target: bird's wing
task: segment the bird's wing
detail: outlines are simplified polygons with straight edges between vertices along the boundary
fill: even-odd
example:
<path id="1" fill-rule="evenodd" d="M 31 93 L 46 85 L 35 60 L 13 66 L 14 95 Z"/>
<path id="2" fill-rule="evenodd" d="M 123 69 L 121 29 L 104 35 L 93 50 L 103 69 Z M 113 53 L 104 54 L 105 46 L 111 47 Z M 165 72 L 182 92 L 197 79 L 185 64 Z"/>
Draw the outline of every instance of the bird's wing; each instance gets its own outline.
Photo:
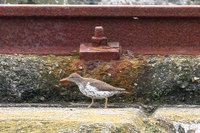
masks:
<path id="1" fill-rule="evenodd" d="M 96 79 L 86 78 L 88 79 L 85 78 L 87 82 L 90 82 L 90 85 L 94 86 L 100 91 L 125 91 L 125 89 L 121 88 L 114 87 L 102 81 Z"/>

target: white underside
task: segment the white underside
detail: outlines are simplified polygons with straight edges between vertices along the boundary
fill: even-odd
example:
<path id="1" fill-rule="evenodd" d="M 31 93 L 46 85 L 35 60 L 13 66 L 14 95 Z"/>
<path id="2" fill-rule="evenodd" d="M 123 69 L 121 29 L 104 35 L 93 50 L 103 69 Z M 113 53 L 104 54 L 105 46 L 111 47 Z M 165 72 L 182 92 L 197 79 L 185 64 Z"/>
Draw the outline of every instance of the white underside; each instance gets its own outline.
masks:
<path id="1" fill-rule="evenodd" d="M 86 85 L 85 89 L 84 86 L 80 84 L 78 84 L 80 90 L 85 96 L 95 99 L 102 99 L 113 96 L 115 94 L 119 93 L 119 91 L 100 91 L 95 87 L 91 85 L 90 85 L 89 81 Z"/>

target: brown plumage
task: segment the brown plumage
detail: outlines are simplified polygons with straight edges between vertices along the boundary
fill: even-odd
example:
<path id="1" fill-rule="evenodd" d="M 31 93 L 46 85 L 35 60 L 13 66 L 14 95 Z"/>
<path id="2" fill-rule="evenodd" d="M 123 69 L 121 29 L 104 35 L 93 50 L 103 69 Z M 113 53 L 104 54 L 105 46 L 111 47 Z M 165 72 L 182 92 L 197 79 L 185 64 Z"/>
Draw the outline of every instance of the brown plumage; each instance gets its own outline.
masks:
<path id="1" fill-rule="evenodd" d="M 98 87 L 96 88 L 100 91 L 123 91 L 121 92 L 127 91 L 125 89 L 121 88 L 114 87 L 102 81 L 96 79 L 88 78 L 84 78 L 86 82 L 90 82 L 90 84 L 96 87 Z"/>
<path id="2" fill-rule="evenodd" d="M 90 108 L 94 102 L 94 99 L 101 99 L 105 98 L 106 100 L 105 104 L 105 108 L 107 107 L 108 97 L 110 97 L 114 95 L 115 94 L 126 93 L 130 93 L 125 90 L 125 89 L 112 86 L 102 81 L 96 79 L 88 78 L 84 78 L 79 75 L 80 74 L 74 73 L 68 77 L 64 79 L 60 80 L 62 81 L 60 82 L 69 81 L 76 83 L 78 86 L 80 91 L 86 96 L 91 98 L 92 99 L 92 103 L 87 107 Z"/>

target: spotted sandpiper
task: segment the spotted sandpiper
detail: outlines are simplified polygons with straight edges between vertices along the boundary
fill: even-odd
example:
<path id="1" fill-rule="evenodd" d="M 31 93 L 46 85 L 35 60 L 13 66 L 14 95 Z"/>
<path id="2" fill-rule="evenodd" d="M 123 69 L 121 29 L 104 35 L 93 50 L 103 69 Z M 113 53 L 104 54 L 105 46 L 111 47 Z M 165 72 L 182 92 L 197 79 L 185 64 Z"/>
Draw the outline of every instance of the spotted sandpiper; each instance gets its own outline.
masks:
<path id="1" fill-rule="evenodd" d="M 102 81 L 96 79 L 88 78 L 81 77 L 80 75 L 76 73 L 72 73 L 70 76 L 59 81 L 63 82 L 68 81 L 69 81 L 73 82 L 78 85 L 80 92 L 86 96 L 91 98 L 92 100 L 91 104 L 87 107 L 90 108 L 94 103 L 94 99 L 105 99 L 105 108 L 107 108 L 108 98 L 116 94 L 124 93 L 128 93 L 125 89 L 121 88 L 114 87 Z"/>

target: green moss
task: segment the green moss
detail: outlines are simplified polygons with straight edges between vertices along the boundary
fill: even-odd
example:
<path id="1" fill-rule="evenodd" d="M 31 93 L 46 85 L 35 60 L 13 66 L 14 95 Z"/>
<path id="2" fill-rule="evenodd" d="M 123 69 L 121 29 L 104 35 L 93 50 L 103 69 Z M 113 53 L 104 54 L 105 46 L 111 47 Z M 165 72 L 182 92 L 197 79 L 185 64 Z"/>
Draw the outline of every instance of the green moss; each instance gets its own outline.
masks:
<path id="1" fill-rule="evenodd" d="M 161 133 L 163 132 L 159 131 L 159 129 L 157 129 L 155 125 L 149 124 L 151 123 L 146 122 L 145 125 L 145 131 L 144 129 L 145 133 Z"/>

